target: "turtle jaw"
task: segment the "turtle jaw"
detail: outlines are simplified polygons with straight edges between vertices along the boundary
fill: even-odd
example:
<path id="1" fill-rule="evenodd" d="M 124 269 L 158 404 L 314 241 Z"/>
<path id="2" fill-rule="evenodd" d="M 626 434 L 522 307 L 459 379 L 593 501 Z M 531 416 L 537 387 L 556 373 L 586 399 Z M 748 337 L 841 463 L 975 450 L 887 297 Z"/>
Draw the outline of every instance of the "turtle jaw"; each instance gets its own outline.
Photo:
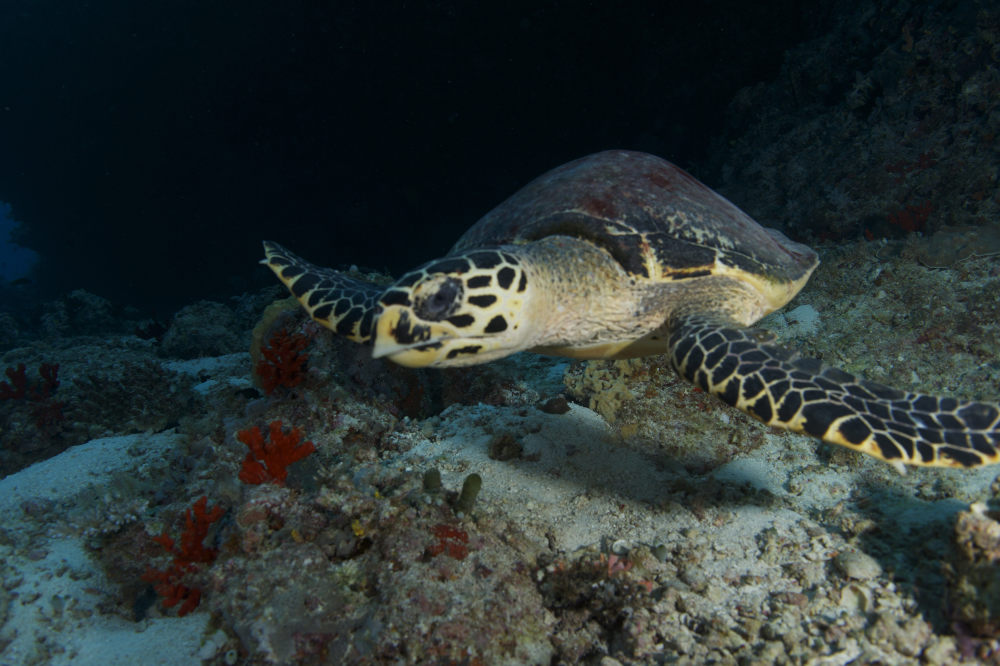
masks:
<path id="1" fill-rule="evenodd" d="M 519 348 L 508 348 L 495 336 L 475 336 L 459 329 L 449 322 L 431 322 L 419 320 L 408 306 L 393 305 L 384 308 L 376 323 L 373 338 L 373 358 L 385 357 L 398 364 L 408 367 L 450 367 L 465 366 L 482 363 L 506 356 L 520 350 Z"/>
<path id="2" fill-rule="evenodd" d="M 442 339 L 449 338 L 441 325 L 416 321 L 409 307 L 399 306 L 389 306 L 382 311 L 377 320 L 373 337 L 373 358 L 386 358 L 406 367 L 425 367 L 434 365 L 438 358 L 438 353 L 443 345 Z"/>

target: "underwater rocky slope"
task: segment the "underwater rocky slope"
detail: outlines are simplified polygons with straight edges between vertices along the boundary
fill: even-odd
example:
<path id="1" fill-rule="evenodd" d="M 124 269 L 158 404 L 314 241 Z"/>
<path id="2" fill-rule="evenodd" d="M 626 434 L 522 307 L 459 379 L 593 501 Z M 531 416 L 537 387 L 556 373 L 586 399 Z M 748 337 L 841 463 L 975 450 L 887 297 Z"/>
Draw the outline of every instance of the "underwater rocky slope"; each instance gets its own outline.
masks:
<path id="1" fill-rule="evenodd" d="M 1 640 L 4 661 L 63 663 L 86 657 L 96 641 L 129 654 L 141 642 L 182 664 L 198 657 L 221 663 L 553 663 L 706 663 L 953 663 L 963 657 L 996 658 L 1000 531 L 996 518 L 997 470 L 912 470 L 904 477 L 884 463 L 760 425 L 673 377 L 664 359 L 583 363 L 526 355 L 489 365 L 454 371 L 411 371 L 367 358 L 365 348 L 337 340 L 280 299 L 275 289 L 227 304 L 201 303 L 181 312 L 165 338 L 61 336 L 4 354 L 3 367 L 57 365 L 63 444 L 82 443 L 0 481 L 6 521 L 0 533 L 5 575 Z M 891 385 L 970 397 L 994 398 L 1000 384 L 995 328 L 1000 271 L 995 257 L 968 259 L 946 271 L 920 265 L 921 238 L 862 243 L 820 247 L 823 264 L 791 309 L 761 322 L 786 344 Z M 32 402 L 7 400 L 0 407 L 8 425 Z M 4 452 L 17 444 L 10 424 L 3 432 Z M 178 333 L 212 331 L 211 338 Z"/>

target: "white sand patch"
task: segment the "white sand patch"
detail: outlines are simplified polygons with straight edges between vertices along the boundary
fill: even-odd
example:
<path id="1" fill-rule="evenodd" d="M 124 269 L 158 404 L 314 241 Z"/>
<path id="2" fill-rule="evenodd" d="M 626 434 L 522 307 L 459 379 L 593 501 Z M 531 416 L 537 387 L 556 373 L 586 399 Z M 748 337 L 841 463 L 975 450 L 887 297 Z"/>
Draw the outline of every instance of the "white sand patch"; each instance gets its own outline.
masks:
<path id="1" fill-rule="evenodd" d="M 159 465 L 170 450 L 180 444 L 180 437 L 172 433 L 137 435 L 92 440 L 0 480 L 0 510 L 4 514 L 3 529 L 13 540 L 0 546 L 4 567 L 4 586 L 7 592 L 5 621 L 0 630 L 0 665 L 38 663 L 87 665 L 92 664 L 192 664 L 215 655 L 218 636 L 206 638 L 210 615 L 194 612 L 182 618 L 158 618 L 135 622 L 106 610 L 117 593 L 77 536 L 65 533 L 60 523 L 42 524 L 23 510 L 23 503 L 41 499 L 53 502 L 57 512 L 66 513 L 75 504 L 77 494 L 89 486 L 109 481 L 114 474 L 140 470 L 149 465 Z"/>

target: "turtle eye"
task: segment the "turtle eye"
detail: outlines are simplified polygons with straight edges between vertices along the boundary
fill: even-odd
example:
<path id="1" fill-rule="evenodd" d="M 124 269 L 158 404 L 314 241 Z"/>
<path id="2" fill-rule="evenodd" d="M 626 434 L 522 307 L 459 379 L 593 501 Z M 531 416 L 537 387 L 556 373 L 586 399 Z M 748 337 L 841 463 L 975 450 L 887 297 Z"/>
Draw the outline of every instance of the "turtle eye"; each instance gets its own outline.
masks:
<path id="1" fill-rule="evenodd" d="M 454 313 L 460 302 L 463 290 L 460 280 L 449 277 L 442 280 L 433 282 L 427 286 L 426 293 L 422 294 L 415 299 L 414 313 L 422 319 L 430 321 L 440 321 Z"/>

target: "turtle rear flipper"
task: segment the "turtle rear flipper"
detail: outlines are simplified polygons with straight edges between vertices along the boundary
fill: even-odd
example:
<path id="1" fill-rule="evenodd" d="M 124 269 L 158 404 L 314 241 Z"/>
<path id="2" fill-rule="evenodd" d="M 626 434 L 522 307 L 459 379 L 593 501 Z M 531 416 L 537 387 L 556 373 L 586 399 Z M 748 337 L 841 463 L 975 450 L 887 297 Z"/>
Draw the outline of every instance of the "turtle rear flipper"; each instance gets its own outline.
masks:
<path id="1" fill-rule="evenodd" d="M 264 241 L 265 258 L 259 262 L 268 266 L 297 299 L 314 320 L 338 334 L 356 342 L 371 344 L 373 325 L 379 311 L 378 300 L 385 287 L 350 277 L 339 271 L 315 266 L 274 242 Z"/>
<path id="2" fill-rule="evenodd" d="M 669 346 L 673 366 L 681 376 L 768 425 L 785 428 L 872 455 L 887 462 L 913 465 L 969 468 L 1000 462 L 1000 406 L 906 392 L 858 378 L 813 359 L 797 358 L 797 353 L 759 341 L 752 331 L 728 326 L 700 316 L 687 316 L 672 323 Z"/>

